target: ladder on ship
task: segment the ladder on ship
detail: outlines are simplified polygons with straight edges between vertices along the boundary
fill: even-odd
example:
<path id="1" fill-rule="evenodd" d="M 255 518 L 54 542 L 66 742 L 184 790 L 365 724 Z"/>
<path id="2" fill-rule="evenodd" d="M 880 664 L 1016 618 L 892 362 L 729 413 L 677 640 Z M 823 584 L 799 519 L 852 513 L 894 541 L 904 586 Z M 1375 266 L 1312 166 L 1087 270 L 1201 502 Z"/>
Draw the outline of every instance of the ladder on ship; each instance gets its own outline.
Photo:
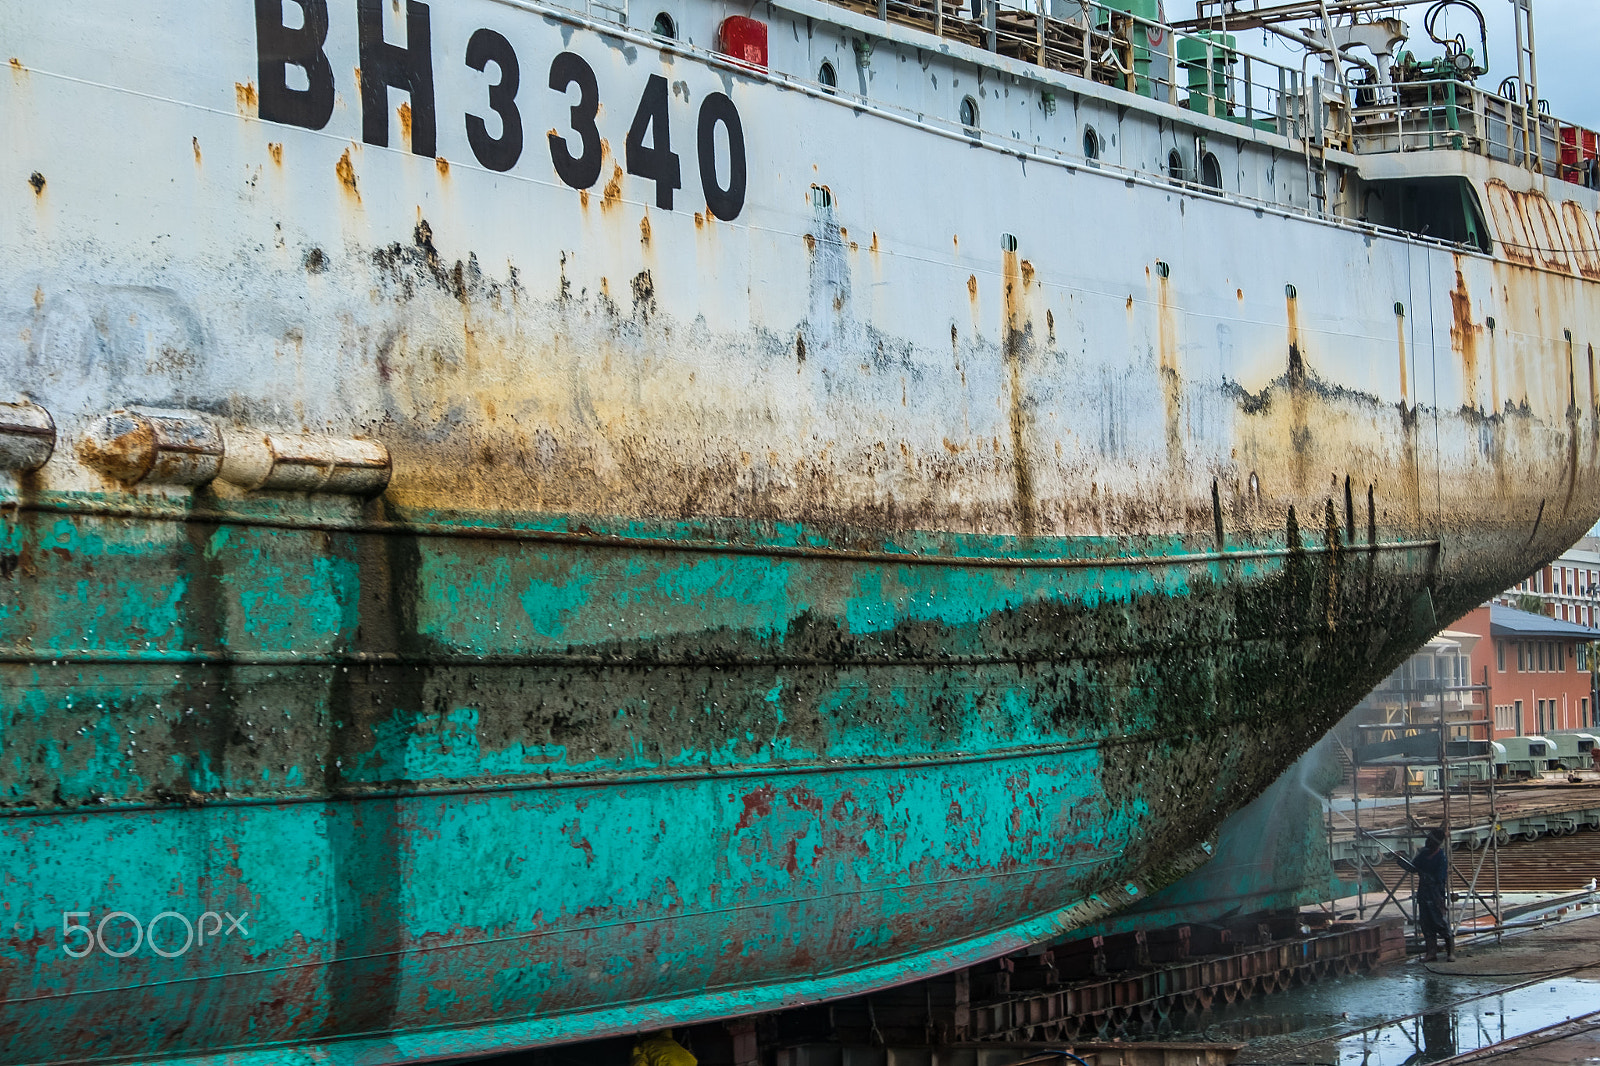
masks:
<path id="1" fill-rule="evenodd" d="M 1540 117 L 1534 38 L 1532 0 L 1514 0 L 1514 22 L 1517 56 L 1517 82 L 1523 104 L 1522 125 L 1524 164 L 1531 169 L 1543 172 L 1543 140 Z"/>

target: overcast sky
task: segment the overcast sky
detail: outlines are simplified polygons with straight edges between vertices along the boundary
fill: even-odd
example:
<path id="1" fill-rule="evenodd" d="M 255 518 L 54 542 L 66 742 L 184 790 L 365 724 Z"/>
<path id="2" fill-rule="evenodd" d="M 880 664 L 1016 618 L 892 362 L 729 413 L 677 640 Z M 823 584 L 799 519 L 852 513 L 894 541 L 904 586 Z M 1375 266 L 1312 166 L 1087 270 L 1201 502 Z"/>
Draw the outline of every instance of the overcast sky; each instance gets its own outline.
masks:
<path id="1" fill-rule="evenodd" d="M 1600 81 L 1595 72 L 1600 60 L 1600 0 L 1533 0 L 1540 96 L 1550 102 L 1551 113 L 1565 121 L 1600 130 Z M 1516 73 L 1511 0 L 1474 0 L 1489 24 L 1490 74 L 1480 80 L 1481 87 L 1494 92 L 1505 77 Z M 1412 47 L 1420 56 L 1427 57 L 1441 52 L 1423 32 L 1422 19 L 1428 7 L 1417 3 L 1401 14 L 1412 30 Z M 1447 10 L 1440 23 L 1449 33 L 1466 35 L 1475 53 L 1479 50 L 1476 21 L 1466 9 L 1458 6 Z M 1263 40 L 1258 33 L 1241 34 L 1240 48 L 1260 54 Z M 1192 5 L 1181 0 L 1168 0 L 1167 11 L 1192 15 Z"/>

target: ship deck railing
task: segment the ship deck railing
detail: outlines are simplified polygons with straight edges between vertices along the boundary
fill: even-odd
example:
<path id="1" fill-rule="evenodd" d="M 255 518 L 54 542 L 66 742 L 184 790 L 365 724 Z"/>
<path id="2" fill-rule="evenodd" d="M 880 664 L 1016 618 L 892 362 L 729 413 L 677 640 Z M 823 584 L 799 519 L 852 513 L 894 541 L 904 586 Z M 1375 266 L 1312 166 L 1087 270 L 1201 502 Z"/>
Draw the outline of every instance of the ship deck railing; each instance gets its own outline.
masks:
<path id="1" fill-rule="evenodd" d="M 1066 16 L 1047 14 L 1047 0 L 831 0 L 836 6 L 1024 62 L 1118 88 L 1205 115 L 1300 139 L 1307 133 L 1307 79 L 1301 70 L 1250 55 L 1206 34 L 1190 34 L 1094 0 L 1068 0 Z"/>
<path id="2" fill-rule="evenodd" d="M 1557 118 L 1525 102 L 1486 91 L 1472 84 L 1452 79 L 1405 82 L 1373 89 L 1358 87 L 1357 106 L 1353 112 L 1354 150 L 1361 155 L 1445 150 L 1465 151 L 1576 184 L 1600 187 L 1600 150 L 1595 133 Z"/>

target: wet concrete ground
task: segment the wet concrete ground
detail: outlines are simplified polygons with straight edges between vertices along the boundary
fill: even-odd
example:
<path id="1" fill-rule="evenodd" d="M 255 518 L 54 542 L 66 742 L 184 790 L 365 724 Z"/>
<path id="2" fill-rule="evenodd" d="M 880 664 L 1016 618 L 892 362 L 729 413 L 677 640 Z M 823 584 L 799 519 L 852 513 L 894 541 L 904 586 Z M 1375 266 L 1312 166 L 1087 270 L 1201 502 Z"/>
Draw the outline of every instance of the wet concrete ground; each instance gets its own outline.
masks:
<path id="1" fill-rule="evenodd" d="M 1462 946 L 1455 963 L 1411 961 L 1374 976 L 1353 976 L 1320 983 L 1212 1012 L 1198 1029 L 1173 1034 L 1173 1038 L 1246 1043 L 1237 1062 L 1284 1066 L 1301 1063 L 1395 1066 L 1451 1060 L 1474 1053 L 1495 1064 L 1600 1062 L 1600 1015 L 1563 1032 L 1549 1032 L 1527 1048 L 1513 1051 L 1500 1047 L 1507 1040 L 1600 1011 L 1600 914 L 1492 940 Z"/>

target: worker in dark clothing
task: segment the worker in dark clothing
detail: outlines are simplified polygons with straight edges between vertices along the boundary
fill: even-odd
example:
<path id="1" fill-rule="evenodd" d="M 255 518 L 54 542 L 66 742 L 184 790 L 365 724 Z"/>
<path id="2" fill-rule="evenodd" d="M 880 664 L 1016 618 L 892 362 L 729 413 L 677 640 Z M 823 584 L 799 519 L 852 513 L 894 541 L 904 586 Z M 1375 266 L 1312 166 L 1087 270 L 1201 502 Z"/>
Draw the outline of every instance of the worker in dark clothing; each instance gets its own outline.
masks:
<path id="1" fill-rule="evenodd" d="M 1397 861 L 1406 869 L 1418 875 L 1418 887 L 1414 898 L 1418 922 L 1425 941 L 1425 961 L 1437 961 L 1437 940 L 1441 935 L 1445 940 L 1447 961 L 1455 961 L 1455 940 L 1448 913 L 1448 856 L 1443 847 L 1445 835 L 1439 828 L 1429 831 L 1423 848 L 1412 860 L 1396 854 Z"/>

